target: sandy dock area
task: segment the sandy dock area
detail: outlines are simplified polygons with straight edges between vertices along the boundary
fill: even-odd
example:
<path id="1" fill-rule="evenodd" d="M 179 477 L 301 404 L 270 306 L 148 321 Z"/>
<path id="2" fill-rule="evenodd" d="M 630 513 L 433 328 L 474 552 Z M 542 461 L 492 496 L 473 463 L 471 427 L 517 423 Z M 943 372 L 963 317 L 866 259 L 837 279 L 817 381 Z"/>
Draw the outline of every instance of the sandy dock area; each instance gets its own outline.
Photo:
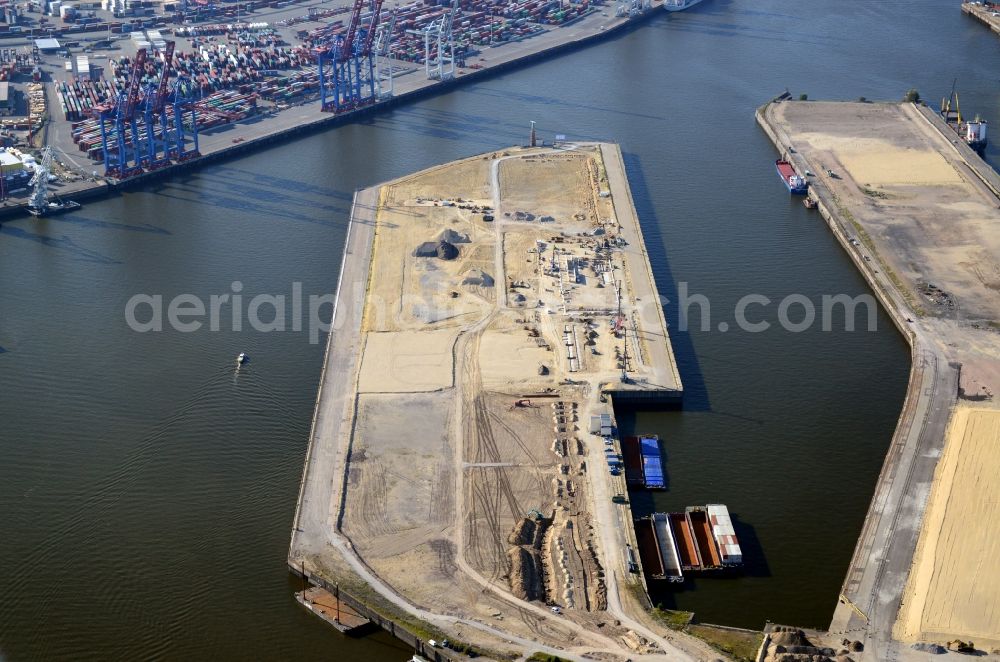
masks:
<path id="1" fill-rule="evenodd" d="M 978 648 L 989 650 L 1000 647 L 1000 572 L 997 560 L 1000 556 L 1000 498 L 996 480 L 1000 467 L 1000 410 L 961 406 L 955 412 L 949 426 L 945 451 L 938 466 L 913 566 L 904 596 L 896 633 L 901 640 L 942 640 L 954 637 L 973 641 Z"/>
<path id="2" fill-rule="evenodd" d="M 1000 178 L 930 109 L 910 103 L 803 102 L 783 100 L 767 105 L 758 117 L 782 154 L 809 181 L 810 197 L 818 202 L 817 222 L 826 222 L 912 346 L 913 369 L 905 403 L 843 586 L 831 626 L 831 636 L 864 636 L 864 660 L 915 659 L 924 654 L 909 646 L 915 641 L 943 644 L 954 639 L 972 639 L 979 650 L 997 649 L 1000 619 L 1000 573 L 996 573 L 998 488 L 996 452 L 1000 415 L 991 399 L 1000 385 L 1000 233 Z"/>
<path id="3" fill-rule="evenodd" d="M 322 477 L 307 463 L 300 542 L 293 544 L 293 564 L 318 570 L 337 567 L 337 555 L 375 575 L 368 585 L 434 624 L 462 622 L 490 635 L 470 637 L 476 645 L 496 646 L 496 637 L 532 650 L 564 651 L 568 659 L 622 660 L 670 651 L 676 659 L 689 659 L 665 638 L 625 613 L 621 594 L 642 582 L 625 564 L 626 529 L 615 516 L 604 439 L 589 433 L 590 416 L 611 410 L 607 392 L 635 390 L 675 398 L 682 391 L 660 307 L 638 303 L 657 300 L 620 156 L 614 145 L 582 144 L 550 149 L 509 148 L 444 165 L 360 193 L 354 212 L 365 218 L 351 230 L 369 241 L 350 244 L 337 309 L 351 315 L 331 342 L 328 371 L 341 377 L 322 392 L 317 408 L 316 467 L 323 466 Z"/>

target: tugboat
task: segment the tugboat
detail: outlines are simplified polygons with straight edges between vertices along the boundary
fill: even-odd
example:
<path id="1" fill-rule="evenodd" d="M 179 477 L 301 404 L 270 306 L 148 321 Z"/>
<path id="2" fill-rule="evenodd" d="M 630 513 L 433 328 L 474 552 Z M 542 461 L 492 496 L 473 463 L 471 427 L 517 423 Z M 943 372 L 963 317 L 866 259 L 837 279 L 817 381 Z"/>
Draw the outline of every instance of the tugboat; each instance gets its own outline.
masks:
<path id="1" fill-rule="evenodd" d="M 34 174 L 29 184 L 33 189 L 26 208 L 29 213 L 35 216 L 47 216 L 62 213 L 81 208 L 80 204 L 74 201 L 48 200 L 48 186 L 52 162 L 51 149 L 47 146 L 43 151 L 43 157 L 41 163 L 36 164 Z"/>

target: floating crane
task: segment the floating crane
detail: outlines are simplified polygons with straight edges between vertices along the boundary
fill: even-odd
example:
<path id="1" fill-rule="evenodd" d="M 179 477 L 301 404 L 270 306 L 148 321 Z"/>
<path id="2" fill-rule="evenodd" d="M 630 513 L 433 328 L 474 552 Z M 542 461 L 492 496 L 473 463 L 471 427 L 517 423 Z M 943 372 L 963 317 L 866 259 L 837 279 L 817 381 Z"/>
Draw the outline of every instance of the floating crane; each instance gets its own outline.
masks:
<path id="1" fill-rule="evenodd" d="M 29 201 L 28 206 L 36 209 L 41 209 L 45 208 L 48 202 L 48 181 L 51 170 L 52 159 L 51 148 L 47 146 L 42 150 L 42 158 L 41 162 L 36 163 L 33 176 L 28 185 L 32 187 L 32 191 Z"/>
<path id="2" fill-rule="evenodd" d="M 953 86 L 950 94 L 948 98 L 942 100 L 941 109 L 942 116 L 946 123 L 954 123 L 958 125 L 962 124 L 962 119 L 959 102 L 958 93 L 956 90 L 957 78 L 953 82 Z"/>
<path id="3" fill-rule="evenodd" d="M 26 209 L 31 214 L 35 216 L 43 216 L 61 213 L 81 208 L 81 204 L 74 201 L 49 201 L 49 184 L 53 160 L 51 148 L 47 146 L 42 150 L 42 158 L 40 162 L 36 163 L 34 173 L 29 183 L 32 189 Z"/>
<path id="4" fill-rule="evenodd" d="M 987 132 L 988 122 L 977 115 L 973 121 L 964 120 L 961 112 L 958 93 L 955 88 L 958 79 L 954 80 L 950 96 L 942 100 L 941 109 L 941 116 L 949 126 L 953 127 L 966 144 L 982 156 L 988 142 Z"/>

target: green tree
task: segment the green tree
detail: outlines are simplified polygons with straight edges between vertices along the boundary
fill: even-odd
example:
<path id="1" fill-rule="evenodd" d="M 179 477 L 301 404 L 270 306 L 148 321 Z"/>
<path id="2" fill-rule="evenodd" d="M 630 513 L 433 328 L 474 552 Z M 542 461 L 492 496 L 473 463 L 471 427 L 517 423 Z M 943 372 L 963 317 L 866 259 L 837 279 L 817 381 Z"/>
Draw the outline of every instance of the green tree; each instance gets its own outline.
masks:
<path id="1" fill-rule="evenodd" d="M 919 103 L 921 98 L 919 93 L 916 88 L 910 88 L 906 93 L 904 97 L 905 102 L 915 103 Z"/>
<path id="2" fill-rule="evenodd" d="M 807 101 L 808 99 L 808 95 L 803 93 L 799 95 L 799 100 L 802 101 Z"/>

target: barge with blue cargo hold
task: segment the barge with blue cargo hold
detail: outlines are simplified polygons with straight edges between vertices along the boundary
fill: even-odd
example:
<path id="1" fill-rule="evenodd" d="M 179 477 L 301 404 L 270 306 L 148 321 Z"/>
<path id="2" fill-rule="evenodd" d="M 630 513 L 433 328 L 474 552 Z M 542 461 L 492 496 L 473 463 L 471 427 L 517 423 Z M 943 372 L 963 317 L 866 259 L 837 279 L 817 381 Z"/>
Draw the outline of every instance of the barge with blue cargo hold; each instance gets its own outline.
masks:
<path id="1" fill-rule="evenodd" d="M 659 441 L 656 435 L 626 437 L 621 444 L 627 484 L 653 490 L 666 490 L 666 485 L 659 445 Z"/>

